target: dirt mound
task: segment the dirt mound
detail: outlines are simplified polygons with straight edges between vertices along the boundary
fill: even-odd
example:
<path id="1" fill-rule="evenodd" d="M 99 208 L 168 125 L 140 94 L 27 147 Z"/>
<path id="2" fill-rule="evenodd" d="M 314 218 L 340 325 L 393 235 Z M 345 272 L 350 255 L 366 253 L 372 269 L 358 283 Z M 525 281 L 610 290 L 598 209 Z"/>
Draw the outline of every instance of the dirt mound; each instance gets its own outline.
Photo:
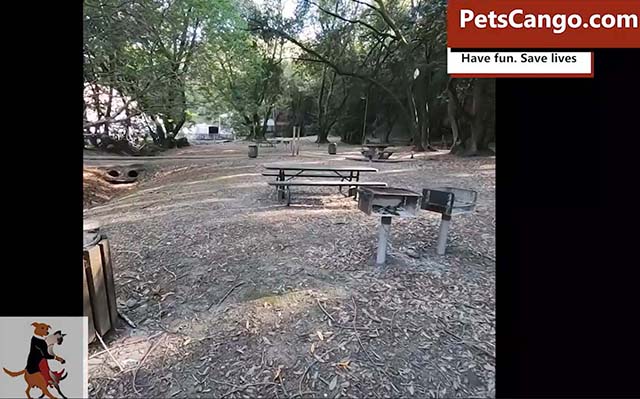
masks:
<path id="1" fill-rule="evenodd" d="M 116 196 L 126 192 L 136 184 L 123 184 L 117 185 L 107 182 L 104 177 L 104 172 L 98 169 L 84 167 L 83 170 L 83 208 L 88 208 L 105 203 Z"/>

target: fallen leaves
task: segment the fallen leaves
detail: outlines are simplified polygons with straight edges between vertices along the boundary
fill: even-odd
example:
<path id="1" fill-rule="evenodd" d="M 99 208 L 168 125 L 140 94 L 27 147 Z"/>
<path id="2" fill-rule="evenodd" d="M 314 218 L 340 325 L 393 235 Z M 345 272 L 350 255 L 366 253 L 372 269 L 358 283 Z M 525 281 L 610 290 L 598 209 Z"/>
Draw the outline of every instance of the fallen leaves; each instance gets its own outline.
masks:
<path id="1" fill-rule="evenodd" d="M 338 377 L 337 375 L 333 377 L 328 386 L 329 390 L 332 391 L 336 388 L 338 379 Z"/>
<path id="2" fill-rule="evenodd" d="M 235 173 L 224 168 L 246 168 L 246 160 L 211 165 L 205 174 L 173 176 L 172 184 L 158 185 L 157 194 L 136 196 L 136 201 L 114 203 L 118 210 L 95 211 L 109 223 L 110 240 L 114 241 L 118 300 L 135 299 L 135 305 L 126 311 L 138 326 L 137 330 L 171 331 L 176 336 L 174 348 L 152 354 L 139 373 L 139 390 L 154 397 L 197 396 L 240 398 L 263 397 L 302 399 L 312 398 L 407 397 L 495 397 L 495 360 L 485 353 L 495 353 L 495 305 L 494 260 L 485 254 L 495 255 L 493 177 L 455 177 L 462 171 L 473 175 L 476 166 L 491 163 L 486 160 L 459 160 L 415 163 L 415 169 L 394 175 L 380 174 L 381 178 L 393 177 L 394 184 L 420 191 L 426 175 L 430 183 L 478 189 L 480 196 L 477 214 L 454 218 L 447 255 L 439 258 L 433 254 L 439 219 L 425 212 L 415 219 L 393 223 L 388 268 L 375 271 L 371 263 L 375 250 L 376 222 L 356 210 L 353 200 L 322 192 L 323 204 L 289 209 L 272 205 L 262 176 L 248 178 L 255 187 L 235 188 L 233 179 L 211 182 L 212 178 Z M 91 397 L 131 397 L 129 384 L 103 364 L 90 367 Z M 219 301 L 238 278 L 248 285 L 233 292 L 220 309 L 204 314 L 198 309 Z M 213 212 L 205 212 L 186 205 L 204 201 Z M 352 302 L 346 298 L 353 293 L 359 310 L 355 321 Z M 151 200 L 160 213 L 139 209 Z M 124 328 L 112 338 L 115 342 L 132 331 Z M 216 339 L 184 341 L 187 335 Z M 205 202 L 213 198 L 232 198 L 230 202 Z M 196 373 L 197 385 L 193 387 L 192 373 Z"/>
<path id="3" fill-rule="evenodd" d="M 351 362 L 349 359 L 344 359 L 336 364 L 337 367 L 346 370 L 348 370 Z"/>

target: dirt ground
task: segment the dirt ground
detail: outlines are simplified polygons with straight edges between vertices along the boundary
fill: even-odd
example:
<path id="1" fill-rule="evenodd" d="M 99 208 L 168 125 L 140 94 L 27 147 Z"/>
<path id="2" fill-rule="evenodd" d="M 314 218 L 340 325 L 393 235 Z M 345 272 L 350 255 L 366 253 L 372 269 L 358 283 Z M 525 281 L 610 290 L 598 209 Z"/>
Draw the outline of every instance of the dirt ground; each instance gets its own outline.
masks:
<path id="1" fill-rule="evenodd" d="M 434 254 L 440 215 L 422 211 L 417 218 L 392 221 L 388 264 L 382 268 L 374 266 L 378 220 L 359 211 L 355 200 L 343 197 L 333 188 L 295 189 L 291 207 L 279 205 L 269 178 L 261 176 L 264 163 L 296 161 L 340 165 L 369 165 L 344 158 L 358 154 L 357 147 L 339 145 L 337 155 L 328 155 L 325 147 L 305 142 L 299 157 L 293 158 L 283 146 L 261 149 L 258 159 L 248 159 L 245 144 L 233 143 L 186 148 L 175 154 L 212 156 L 208 159 L 171 159 L 148 164 L 156 172 L 130 193 L 84 211 L 86 216 L 100 220 L 111 242 L 119 310 L 136 324 L 136 329 L 122 322 L 104 338 L 113 358 L 96 342 L 90 346 L 90 397 L 205 397 L 228 398 L 495 397 L 495 158 L 455 158 L 443 152 L 420 155 L 404 163 L 372 163 L 380 171 L 361 178 L 421 192 L 424 187 L 453 186 L 479 191 L 478 205 L 474 213 L 453 218 L 447 255 Z"/>

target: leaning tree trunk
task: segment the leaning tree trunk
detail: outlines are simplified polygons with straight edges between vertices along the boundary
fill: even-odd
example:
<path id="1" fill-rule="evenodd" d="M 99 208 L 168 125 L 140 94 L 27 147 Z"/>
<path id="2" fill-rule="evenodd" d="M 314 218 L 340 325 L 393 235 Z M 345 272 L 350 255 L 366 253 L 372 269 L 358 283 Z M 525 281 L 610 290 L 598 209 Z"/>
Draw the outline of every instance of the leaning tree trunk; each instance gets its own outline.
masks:
<path id="1" fill-rule="evenodd" d="M 327 72 L 327 66 L 325 65 L 323 69 L 323 72 L 319 97 L 318 100 L 318 117 L 317 115 L 318 123 L 318 137 L 316 143 L 320 144 L 324 143 L 328 143 L 328 131 L 326 128 L 326 124 L 325 117 L 326 119 L 325 106 L 326 76 Z"/>
<path id="2" fill-rule="evenodd" d="M 452 122 L 452 129 L 457 129 L 457 133 L 454 131 L 454 137 L 457 135 L 459 139 L 453 146 L 451 150 L 452 153 L 467 156 L 477 155 L 486 151 L 488 142 L 486 137 L 492 110 L 491 102 L 493 99 L 490 93 L 490 89 L 493 82 L 491 79 L 474 79 L 473 83 L 471 98 L 471 110 L 467 112 L 463 106 L 461 106 L 455 91 L 455 83 L 451 81 L 447 89 L 450 101 L 449 108 L 449 116 Z M 466 128 L 467 123 L 461 123 L 462 119 L 458 115 L 464 115 L 464 119 L 468 122 L 468 132 Z"/>
<path id="3" fill-rule="evenodd" d="M 269 107 L 265 114 L 264 120 L 262 125 L 260 128 L 260 136 L 259 136 L 261 139 L 265 139 L 266 135 L 266 132 L 268 124 L 268 118 L 272 111 L 273 106 Z"/>
<path id="4" fill-rule="evenodd" d="M 472 112 L 473 116 L 471 123 L 471 137 L 467 151 L 467 155 L 475 155 L 487 149 L 482 147 L 485 141 L 484 139 L 487 129 L 487 125 L 490 107 L 489 103 L 491 100 L 488 94 L 489 86 L 491 84 L 491 80 L 487 79 L 476 79 L 474 83 L 473 92 L 473 108 Z"/>
<path id="5" fill-rule="evenodd" d="M 407 88 L 407 100 L 409 104 L 409 110 L 410 114 L 407 121 L 408 128 L 411 133 L 412 140 L 414 148 L 414 151 L 419 151 L 417 152 L 425 151 L 422 141 L 422 132 L 421 128 L 420 123 L 419 113 L 414 95 L 411 86 Z"/>
<path id="6" fill-rule="evenodd" d="M 450 78 L 447 88 L 448 102 L 448 107 L 447 109 L 453 133 L 453 142 L 449 152 L 456 155 L 462 155 L 465 151 L 465 146 L 469 140 L 470 134 L 468 130 L 468 125 L 466 122 L 465 117 L 470 118 L 470 115 L 465 114 L 464 106 L 458 98 L 457 89 L 457 78 Z"/>
<path id="7" fill-rule="evenodd" d="M 398 119 L 397 114 L 394 114 L 389 120 L 391 121 L 389 122 L 388 123 L 388 128 L 385 134 L 385 138 L 383 142 L 388 143 L 390 142 L 390 138 L 393 132 L 393 129 Z"/>
<path id="8" fill-rule="evenodd" d="M 458 105 L 458 101 L 456 91 L 456 83 L 455 79 L 451 79 L 447 88 L 447 93 L 448 99 L 447 110 L 449 121 L 451 126 L 453 139 L 450 149 L 451 151 L 459 143 L 460 133 L 460 126 Z"/>
<path id="9" fill-rule="evenodd" d="M 155 136 L 154 138 L 156 143 L 160 146 L 165 147 L 164 146 L 166 142 L 166 134 L 164 129 L 161 123 L 158 121 L 157 116 L 154 120 L 155 128 Z"/>

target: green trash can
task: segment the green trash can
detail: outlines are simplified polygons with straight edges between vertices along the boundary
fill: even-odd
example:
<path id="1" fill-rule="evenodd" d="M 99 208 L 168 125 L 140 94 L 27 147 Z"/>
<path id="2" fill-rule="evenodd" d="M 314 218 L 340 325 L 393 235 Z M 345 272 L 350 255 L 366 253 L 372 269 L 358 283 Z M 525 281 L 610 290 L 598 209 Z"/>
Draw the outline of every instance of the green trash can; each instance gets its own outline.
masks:
<path id="1" fill-rule="evenodd" d="M 336 154 L 337 150 L 337 144 L 335 143 L 330 143 L 328 146 L 328 153 L 334 155 Z"/>

